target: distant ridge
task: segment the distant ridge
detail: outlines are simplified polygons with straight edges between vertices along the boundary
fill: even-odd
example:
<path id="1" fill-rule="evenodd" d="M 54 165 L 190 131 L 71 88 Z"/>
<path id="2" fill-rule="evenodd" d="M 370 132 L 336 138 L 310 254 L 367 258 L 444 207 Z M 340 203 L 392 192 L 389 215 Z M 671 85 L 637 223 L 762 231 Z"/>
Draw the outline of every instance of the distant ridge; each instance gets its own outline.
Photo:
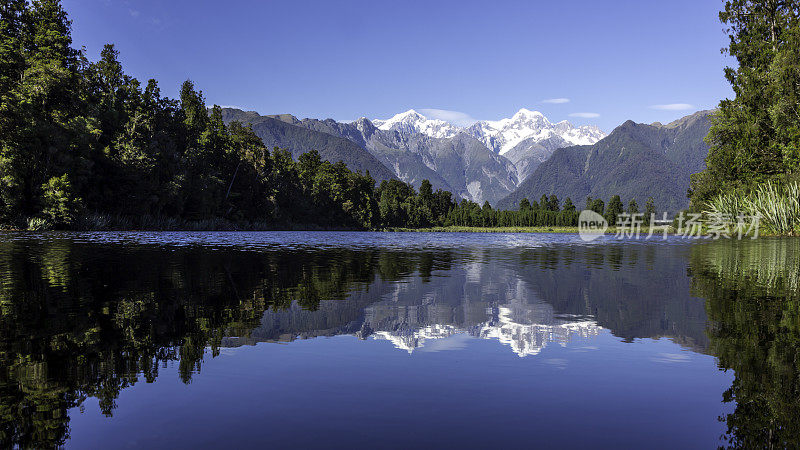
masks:
<path id="1" fill-rule="evenodd" d="M 300 121 L 288 114 L 269 116 L 262 116 L 255 112 L 223 107 L 223 120 L 227 123 L 237 121 L 252 125 L 254 131 L 270 150 L 274 147 L 287 148 L 292 154 L 293 158 L 297 159 L 299 155 L 311 150 L 317 150 L 322 158 L 333 163 L 343 161 L 349 169 L 363 173 L 369 171 L 370 175 L 377 181 L 392 179 L 396 178 L 392 172 L 365 149 L 347 139 L 322 132 L 312 130 L 298 125 Z"/>
<path id="2" fill-rule="evenodd" d="M 556 150 L 550 158 L 544 162 L 520 185 L 516 191 L 498 203 L 498 208 L 516 208 L 521 199 L 537 200 L 542 195 L 556 194 L 562 201 L 569 196 L 575 205 L 582 209 L 587 195 L 607 201 L 613 195 L 620 195 L 626 204 L 631 199 L 635 199 L 642 210 L 647 197 L 653 197 L 659 210 L 675 211 L 688 206 L 687 192 L 690 174 L 704 170 L 708 147 L 703 140 L 710 128 L 710 116 L 713 111 L 701 111 L 664 125 L 657 123 L 649 125 L 626 121 L 605 138 L 593 145 L 568 147 Z"/>

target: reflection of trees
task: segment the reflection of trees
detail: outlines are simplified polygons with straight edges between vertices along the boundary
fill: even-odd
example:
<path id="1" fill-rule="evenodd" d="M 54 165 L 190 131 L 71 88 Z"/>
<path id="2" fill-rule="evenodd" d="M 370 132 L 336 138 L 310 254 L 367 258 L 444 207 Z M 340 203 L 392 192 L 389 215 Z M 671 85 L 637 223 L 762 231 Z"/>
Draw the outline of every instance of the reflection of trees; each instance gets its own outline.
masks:
<path id="1" fill-rule="evenodd" d="M 691 257 L 691 274 L 693 278 L 693 292 L 705 298 L 710 324 L 708 329 L 712 352 L 718 357 L 721 368 L 735 370 L 734 383 L 723 395 L 724 402 L 736 402 L 733 412 L 721 418 L 728 426 L 726 437 L 729 446 L 740 448 L 793 448 L 800 445 L 800 338 L 800 292 L 797 287 L 800 276 L 800 239 L 782 239 L 751 242 L 716 242 L 694 247 Z"/>
<path id="2" fill-rule="evenodd" d="M 377 259 L 382 270 L 390 274 L 408 273 L 420 259 L 407 255 L 377 255 L 375 251 L 255 252 L 125 246 L 113 248 L 55 240 L 51 242 L 21 241 L 0 244 L 0 446 L 51 447 L 64 443 L 68 436 L 67 409 L 80 405 L 88 397 L 98 398 L 103 414 L 112 415 L 119 392 L 141 380 L 153 382 L 164 363 L 177 361 L 180 377 L 187 384 L 200 369 L 207 347 L 215 357 L 225 336 L 247 336 L 269 307 L 284 308 L 295 302 L 314 310 L 322 299 L 338 299 L 374 280 Z"/>
<path id="3" fill-rule="evenodd" d="M 87 244 L 65 240 L 23 241 L 0 243 L 0 446 L 49 447 L 64 442 L 69 434 L 67 411 L 90 397 L 98 398 L 103 412 L 111 415 L 120 391 L 140 381 L 153 382 L 165 362 L 175 362 L 182 381 L 189 383 L 207 355 L 216 355 L 225 338 L 240 337 L 243 342 L 343 333 L 368 333 L 443 324 L 466 327 L 487 322 L 490 308 L 517 302 L 524 306 L 548 304 L 554 314 L 591 315 L 602 326 L 623 339 L 666 336 L 702 352 L 709 346 L 704 330 L 706 311 L 715 320 L 710 332 L 713 350 L 724 367 L 736 369 L 737 379 L 726 398 L 741 403 L 729 418 L 731 443 L 745 446 L 752 442 L 792 443 L 797 410 L 790 400 L 797 397 L 796 346 L 799 314 L 797 308 L 798 250 L 787 241 L 701 244 L 691 253 L 691 279 L 686 276 L 687 247 L 664 245 L 547 246 L 538 248 L 430 249 L 406 251 L 370 249 L 282 250 L 250 250 Z M 710 299 L 707 306 L 689 294 L 690 281 L 696 296 Z M 371 314 L 365 322 L 364 307 Z"/>

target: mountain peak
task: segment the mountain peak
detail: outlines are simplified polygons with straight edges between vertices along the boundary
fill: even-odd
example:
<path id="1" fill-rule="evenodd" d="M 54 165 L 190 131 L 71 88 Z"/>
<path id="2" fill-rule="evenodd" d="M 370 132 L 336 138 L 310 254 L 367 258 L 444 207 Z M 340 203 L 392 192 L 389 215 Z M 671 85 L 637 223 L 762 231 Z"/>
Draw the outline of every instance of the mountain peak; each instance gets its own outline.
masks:
<path id="1" fill-rule="evenodd" d="M 515 113 L 513 117 L 524 116 L 542 117 L 543 118 L 545 117 L 544 114 L 538 111 L 532 111 L 525 108 L 521 108 Z"/>
<path id="2" fill-rule="evenodd" d="M 410 109 L 400 114 L 396 114 L 392 119 L 406 119 L 410 118 L 417 119 L 427 119 L 426 117 L 419 113 L 414 109 Z"/>
<path id="3" fill-rule="evenodd" d="M 462 128 L 440 119 L 430 119 L 413 109 L 397 114 L 386 120 L 374 120 L 373 124 L 381 130 L 392 130 L 407 134 L 418 133 L 437 138 L 449 138 L 463 132 L 480 141 L 495 153 L 504 154 L 523 141 L 541 142 L 555 137 L 568 145 L 591 145 L 606 136 L 599 128 L 592 126 L 584 126 L 576 127 L 565 120 L 555 124 L 551 123 L 543 113 L 522 107 L 511 117 L 493 121 L 480 121 L 466 128 Z"/>
<path id="4" fill-rule="evenodd" d="M 568 145 L 585 145 L 592 144 L 606 136 L 599 128 L 583 126 L 577 128 L 567 121 L 562 121 L 555 124 L 551 123 L 543 113 L 522 108 L 510 118 L 501 119 L 496 121 L 480 121 L 468 129 L 469 133 L 499 154 L 505 154 L 523 141 L 537 143 L 556 138 L 561 138 Z"/>
<path id="5" fill-rule="evenodd" d="M 404 133 L 420 133 L 437 138 L 449 138 L 454 136 L 460 132 L 460 128 L 440 119 L 429 119 L 415 110 L 412 109 L 398 114 L 386 120 L 376 120 L 372 122 L 381 130 L 392 130 Z"/>

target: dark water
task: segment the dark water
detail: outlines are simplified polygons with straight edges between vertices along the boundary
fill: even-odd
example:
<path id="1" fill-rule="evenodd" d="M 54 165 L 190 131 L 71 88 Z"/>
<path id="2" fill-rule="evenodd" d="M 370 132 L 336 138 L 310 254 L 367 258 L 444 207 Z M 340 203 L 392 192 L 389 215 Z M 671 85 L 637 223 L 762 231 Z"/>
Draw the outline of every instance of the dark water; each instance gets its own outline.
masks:
<path id="1" fill-rule="evenodd" d="M 795 447 L 800 444 L 800 240 L 623 242 L 606 239 L 586 245 L 573 235 L 337 233 L 105 233 L 97 234 L 4 234 L 0 241 L 0 446 L 102 448 L 133 447 L 469 447 L 619 447 L 634 448 Z"/>

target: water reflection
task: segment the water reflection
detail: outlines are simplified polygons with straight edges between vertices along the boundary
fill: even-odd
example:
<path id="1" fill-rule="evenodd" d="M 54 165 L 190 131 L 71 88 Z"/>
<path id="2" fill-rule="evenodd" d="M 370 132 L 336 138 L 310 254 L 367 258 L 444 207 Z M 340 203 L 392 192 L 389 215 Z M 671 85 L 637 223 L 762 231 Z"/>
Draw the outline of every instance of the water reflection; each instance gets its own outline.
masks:
<path id="1" fill-rule="evenodd" d="M 220 349 L 264 342 L 285 342 L 322 336 L 351 335 L 361 339 L 390 341 L 394 347 L 408 352 L 459 348 L 461 339 L 479 338 L 497 341 L 499 351 L 511 351 L 521 357 L 534 357 L 549 345 L 567 345 L 571 340 L 592 338 L 604 329 L 628 343 L 641 338 L 668 338 L 689 350 L 717 355 L 721 367 L 736 370 L 736 379 L 723 400 L 737 402 L 735 412 L 727 417 L 729 444 L 745 446 L 771 441 L 779 445 L 797 441 L 798 347 L 798 241 L 684 244 L 607 243 L 585 246 L 558 236 L 544 246 L 520 239 L 448 246 L 446 241 L 383 246 L 366 241 L 352 247 L 342 243 L 315 248 L 295 244 L 298 235 L 269 235 L 261 240 L 252 235 L 221 234 L 211 247 L 140 234 L 133 236 L 59 236 L 39 239 L 15 236 L 0 245 L 0 446 L 53 447 L 69 440 L 68 410 L 96 397 L 104 414 L 113 415 L 120 392 L 141 381 L 154 382 L 166 363 L 176 362 L 182 382 L 189 383 L 201 372 L 205 358 L 218 356 Z M 663 361 L 673 362 L 682 355 L 665 354 Z"/>
<path id="2" fill-rule="evenodd" d="M 734 383 L 724 394 L 724 402 L 736 403 L 734 412 L 721 418 L 727 425 L 726 441 L 733 448 L 793 448 L 800 445 L 800 294 L 798 282 L 800 278 L 800 239 L 765 239 L 757 243 L 726 242 L 694 247 L 691 257 L 692 289 L 694 293 L 707 299 L 706 308 L 710 321 L 708 328 L 711 351 L 718 358 L 720 367 L 735 371 Z"/>

